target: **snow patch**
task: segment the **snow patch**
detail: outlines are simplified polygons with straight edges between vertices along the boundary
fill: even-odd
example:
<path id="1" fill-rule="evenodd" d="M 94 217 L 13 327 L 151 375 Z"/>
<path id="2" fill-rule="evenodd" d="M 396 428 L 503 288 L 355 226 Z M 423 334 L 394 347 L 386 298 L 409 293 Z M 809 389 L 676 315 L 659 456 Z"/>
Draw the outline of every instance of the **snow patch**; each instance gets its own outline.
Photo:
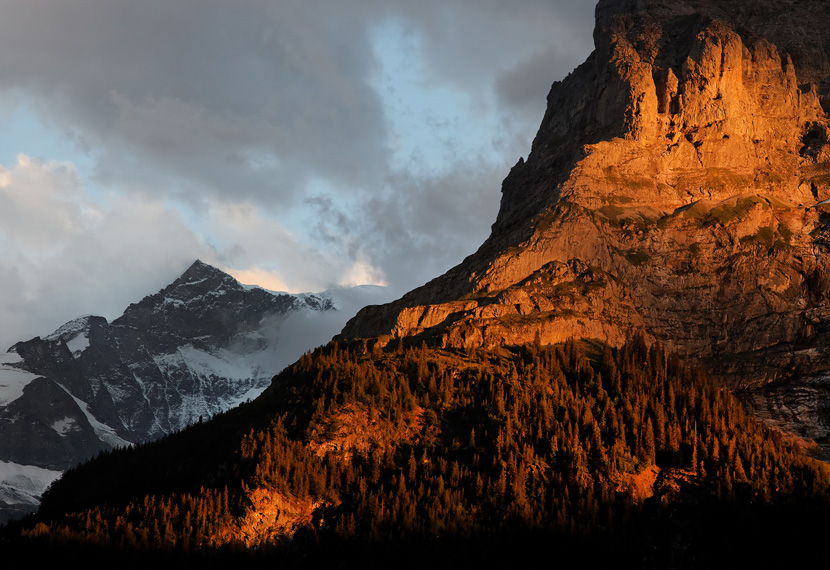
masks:
<path id="1" fill-rule="evenodd" d="M 90 325 L 89 320 L 93 317 L 90 315 L 85 315 L 64 324 L 51 334 L 44 339 L 51 342 L 59 342 L 63 339 L 72 355 L 76 358 L 85 350 L 89 347 L 89 341 L 88 337 Z"/>
<path id="2" fill-rule="evenodd" d="M 0 356 L 0 406 L 5 406 L 22 396 L 24 387 L 40 376 L 21 369 L 17 367 L 23 364 L 23 359 L 15 352 L 8 352 Z"/>
<path id="3" fill-rule="evenodd" d="M 93 315 L 84 315 L 66 323 L 60 327 L 51 334 L 45 337 L 45 340 L 52 342 L 58 341 L 61 339 L 68 340 L 80 334 L 87 335 L 89 328 L 89 320 Z"/>
<path id="4" fill-rule="evenodd" d="M 233 381 L 247 380 L 252 377 L 252 367 L 242 355 L 238 355 L 225 350 L 218 350 L 216 355 L 200 350 L 188 344 L 178 349 L 177 353 L 154 358 L 157 365 L 161 368 L 184 365 L 199 377 L 206 378 L 216 377 L 223 378 Z"/>
<path id="5" fill-rule="evenodd" d="M 10 365 L 12 366 L 24 364 L 24 359 L 16 352 L 10 351 L 0 356 L 0 365 Z"/>
<path id="6" fill-rule="evenodd" d="M 76 422 L 74 418 L 69 417 L 65 417 L 62 419 L 54 422 L 50 427 L 56 432 L 63 437 L 66 437 L 68 433 L 75 431 L 79 431 L 80 429 Z"/>
<path id="7" fill-rule="evenodd" d="M 275 371 L 272 366 L 263 366 L 264 355 L 272 359 L 273 347 L 257 352 L 240 353 L 222 349 L 206 352 L 189 344 L 178 348 L 175 353 L 154 357 L 155 364 L 166 379 L 178 375 L 184 369 L 188 371 L 190 377 L 198 381 L 198 389 L 179 392 L 180 405 L 170 411 L 169 421 L 182 427 L 197 420 L 201 416 L 214 414 L 238 405 L 261 394 L 268 385 Z"/>
<path id="8" fill-rule="evenodd" d="M 10 462 L 0 461 L 0 501 L 9 504 L 17 504 L 37 506 L 42 494 L 49 485 L 61 476 L 62 472 L 42 468 L 30 465 L 22 465 Z"/>
<path id="9" fill-rule="evenodd" d="M 285 295 L 296 296 L 297 294 L 290 293 L 285 291 L 277 291 L 265 288 L 259 285 L 251 284 L 242 284 L 237 281 L 242 288 L 249 291 L 258 289 L 275 296 L 281 296 Z"/>
<path id="10" fill-rule="evenodd" d="M 85 416 L 93 429 L 94 432 L 99 439 L 105 443 L 113 447 L 121 447 L 133 445 L 119 436 L 118 436 L 114 428 L 97 420 L 91 412 L 87 403 L 73 395 L 64 386 L 60 386 L 76 403 L 81 411 Z M 80 429 L 71 418 L 64 418 L 72 421 L 76 429 Z M 52 428 L 61 433 L 56 429 L 54 423 Z"/>
<path id="11" fill-rule="evenodd" d="M 73 355 L 76 358 L 89 347 L 88 331 L 77 335 L 66 342 L 66 346 Z"/>
<path id="12" fill-rule="evenodd" d="M 178 308 L 185 305 L 185 304 L 182 300 L 169 297 L 165 297 L 160 305 L 159 305 L 157 310 L 165 310 L 168 306 L 172 306 Z"/>

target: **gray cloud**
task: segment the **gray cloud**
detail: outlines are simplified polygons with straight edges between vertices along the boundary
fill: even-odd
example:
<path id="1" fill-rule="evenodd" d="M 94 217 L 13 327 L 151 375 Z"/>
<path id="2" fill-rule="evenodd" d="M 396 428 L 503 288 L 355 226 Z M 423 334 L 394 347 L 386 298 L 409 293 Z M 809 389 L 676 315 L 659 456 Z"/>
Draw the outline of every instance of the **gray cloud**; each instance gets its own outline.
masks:
<path id="1" fill-rule="evenodd" d="M 330 199 L 319 197 L 314 202 L 320 210 L 320 224 L 318 230 L 332 251 L 340 251 L 344 257 L 371 259 L 382 269 L 392 292 L 397 295 L 422 284 L 460 262 L 480 245 L 488 235 L 498 209 L 500 184 L 508 165 L 472 160 L 465 163 L 458 162 L 450 172 L 429 177 L 403 172 L 387 179 L 384 190 L 361 202 L 361 207 L 350 213 L 340 208 Z"/>
<path id="2" fill-rule="evenodd" d="M 526 154 L 543 113 L 548 86 L 583 61 L 591 48 L 592 3 L 569 0 L 476 1 L 284 0 L 141 0 L 6 0 L 0 24 L 0 101 L 4 113 L 23 103 L 45 127 L 73 142 L 95 164 L 92 180 L 78 180 L 78 173 L 41 162 L 25 167 L 6 164 L 14 182 L 5 190 L 24 187 L 23 174 L 40 173 L 43 192 L 13 200 L 0 218 L 4 302 L 0 300 L 0 317 L 6 314 L 0 339 L 60 323 L 83 312 L 116 313 L 130 302 L 161 287 L 196 256 L 246 275 L 270 275 L 287 288 L 307 290 L 383 277 L 397 294 L 419 285 L 471 254 L 486 236 L 497 212 L 501 181 L 519 156 Z M 385 74 L 375 32 L 389 22 L 414 39 L 423 91 L 445 90 L 469 107 L 464 115 L 426 114 L 420 126 L 429 137 L 402 165 L 394 154 L 402 134 L 384 102 L 377 79 Z M 437 168 L 426 157 L 430 148 L 441 148 L 443 163 Z M 101 208 L 90 195 L 98 193 L 111 205 Z M 37 303 L 50 318 L 33 317 Z M 467 120 L 475 134 L 463 139 Z M 177 214 L 174 204 L 186 204 L 189 210 Z M 14 218 L 11 207 L 27 209 Z"/>
<path id="3" fill-rule="evenodd" d="M 535 88 L 570 70 L 583 55 L 589 37 L 571 38 L 593 11 L 584 3 L 530 1 L 507 4 L 493 1 L 425 2 L 244 1 L 232 2 L 198 0 L 123 2 L 92 0 L 31 2 L 18 0 L 5 3 L 0 28 L 0 50 L 14 56 L 0 59 L 0 87 L 25 90 L 30 103 L 47 123 L 70 134 L 98 157 L 99 174 L 105 182 L 127 184 L 151 192 L 177 192 L 193 198 L 204 192 L 282 202 L 299 195 L 310 177 L 323 177 L 343 187 L 368 185 L 386 173 L 386 132 L 382 108 L 369 82 L 377 64 L 368 33 L 385 18 L 396 17 L 421 36 L 424 59 L 435 81 L 452 84 L 469 93 L 484 93 L 505 77 L 527 81 Z M 516 66 L 540 54 L 553 55 L 558 65 L 548 66 L 551 78 L 517 74 Z M 518 101 L 509 95 L 502 100 L 509 105 Z M 536 97 L 543 103 L 545 89 Z"/>
<path id="4" fill-rule="evenodd" d="M 100 314 L 111 318 L 120 314 L 127 305 L 163 286 L 186 268 L 195 251 L 205 256 L 211 254 L 184 225 L 176 212 L 164 208 L 160 203 L 124 197 L 116 200 L 105 210 L 98 206 L 85 191 L 74 168 L 66 163 L 44 163 L 22 156 L 12 168 L 0 167 L 0 315 L 0 350 L 5 350 L 13 342 L 48 333 L 67 321 L 83 314 Z"/>
<path id="5" fill-rule="evenodd" d="M 512 69 L 518 64 L 541 53 L 557 52 L 562 55 L 561 63 L 553 68 L 555 75 L 548 78 L 548 85 L 578 65 L 592 47 L 592 37 L 584 32 L 591 29 L 593 18 L 593 2 L 530 0 L 514 3 L 507 3 L 497 0 L 483 0 L 446 3 L 435 0 L 410 4 L 402 10 L 430 40 L 423 45 L 430 66 L 436 78 L 457 84 L 464 90 L 479 89 L 484 92 L 490 87 L 494 77 Z"/>
<path id="6" fill-rule="evenodd" d="M 393 299 L 389 291 L 380 287 L 365 286 L 354 288 L 344 288 L 336 287 L 324 292 L 335 301 L 336 311 L 310 312 L 303 311 L 291 314 L 286 318 L 274 319 L 273 323 L 265 323 L 266 330 L 264 334 L 278 347 L 270 364 L 276 373 L 295 361 L 306 352 L 327 343 L 335 335 L 340 332 L 350 317 L 367 304 L 378 304 L 387 302 Z"/>
<path id="7" fill-rule="evenodd" d="M 356 19 L 349 10 L 316 2 L 207 2 L 203 0 L 120 2 L 86 0 L 77 2 L 8 2 L 0 25 L 0 49 L 15 56 L 0 59 L 0 87 L 24 89 L 30 105 L 51 125 L 71 133 L 97 156 L 100 180 L 165 194 L 176 193 L 195 200 L 203 193 L 285 202 L 301 191 L 309 176 L 328 178 L 345 185 L 365 183 L 376 175 L 376 166 L 383 163 L 384 126 L 377 98 L 366 81 L 375 62 L 362 19 Z"/>
<path id="8" fill-rule="evenodd" d="M 467 163 L 460 163 L 448 174 L 425 179 L 399 176 L 389 181 L 389 192 L 374 198 L 367 204 L 367 221 L 366 235 L 362 240 L 372 248 L 373 257 L 381 260 L 392 286 L 406 290 L 422 284 L 458 263 L 475 250 L 487 236 L 498 209 L 500 183 L 505 171 L 503 166 L 472 161 Z"/>

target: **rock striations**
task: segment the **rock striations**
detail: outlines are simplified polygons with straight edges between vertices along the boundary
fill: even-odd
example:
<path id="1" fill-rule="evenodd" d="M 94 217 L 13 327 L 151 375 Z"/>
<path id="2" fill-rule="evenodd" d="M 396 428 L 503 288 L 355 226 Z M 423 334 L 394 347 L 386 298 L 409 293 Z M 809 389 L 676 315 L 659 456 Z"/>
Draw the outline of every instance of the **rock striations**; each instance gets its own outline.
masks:
<path id="1" fill-rule="evenodd" d="M 830 196 L 830 50 L 830 5 L 821 0 L 736 2 L 725 0 L 601 0 L 596 10 L 595 50 L 587 61 L 549 91 L 547 111 L 526 162 L 520 159 L 503 183 L 501 208 L 487 241 L 460 265 L 393 303 L 365 308 L 345 326 L 340 338 L 390 339 L 404 337 L 441 346 L 497 346 L 529 342 L 556 343 L 573 337 L 596 338 L 616 346 L 637 332 L 674 350 L 701 358 L 718 379 L 742 392 L 760 415 L 775 425 L 830 447 L 830 257 L 830 206 L 823 204 Z"/>

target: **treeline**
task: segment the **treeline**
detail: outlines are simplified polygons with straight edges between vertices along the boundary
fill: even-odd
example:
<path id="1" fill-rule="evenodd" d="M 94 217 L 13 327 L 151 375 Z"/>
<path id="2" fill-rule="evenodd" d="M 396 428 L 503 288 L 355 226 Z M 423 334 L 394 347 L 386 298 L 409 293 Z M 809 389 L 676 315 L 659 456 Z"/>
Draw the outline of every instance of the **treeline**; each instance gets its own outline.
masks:
<path id="1" fill-rule="evenodd" d="M 291 536 L 259 545 L 257 555 L 295 552 L 312 544 L 314 553 L 372 546 L 471 544 L 494 548 L 496 536 L 541 536 L 539 544 L 613 544 L 633 560 L 651 556 L 680 558 L 701 547 L 701 536 L 711 537 L 712 521 L 724 524 L 736 513 L 757 512 L 756 521 L 776 520 L 784 510 L 803 520 L 827 517 L 830 482 L 828 466 L 805 457 L 795 446 L 748 415 L 736 399 L 679 358 L 637 338 L 620 349 L 574 342 L 548 347 L 533 345 L 507 350 L 457 352 L 419 347 L 366 350 L 361 343 L 345 347 L 334 343 L 305 356 L 275 379 L 274 384 L 257 402 L 158 443 L 150 456 L 144 447 L 116 452 L 107 458 L 122 490 L 89 497 L 90 472 L 104 477 L 93 461 L 57 484 L 44 499 L 43 514 L 58 513 L 74 503 L 73 512 L 26 523 L 21 535 L 40 544 L 84 543 L 135 550 L 203 553 L 240 544 L 228 530 L 250 507 L 249 490 L 266 487 L 291 499 L 315 501 L 315 513 Z M 342 439 L 342 422 L 361 414 L 374 426 L 364 434 L 350 433 L 361 445 L 324 445 Z M 161 455 L 167 460 L 151 468 L 167 470 L 170 478 L 154 474 L 132 477 L 123 465 L 136 466 Z"/>

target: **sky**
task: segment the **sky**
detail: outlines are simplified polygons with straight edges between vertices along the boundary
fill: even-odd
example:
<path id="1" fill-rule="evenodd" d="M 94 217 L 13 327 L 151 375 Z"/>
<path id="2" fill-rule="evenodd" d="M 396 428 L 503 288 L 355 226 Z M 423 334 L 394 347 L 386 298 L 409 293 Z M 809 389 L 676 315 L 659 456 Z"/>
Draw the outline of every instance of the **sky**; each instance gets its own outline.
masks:
<path id="1" fill-rule="evenodd" d="M 593 3 L 574 0 L 423 0 L 416 2 L 385 0 L 3 0 L 0 21 L 0 347 L 49 333 L 68 320 L 88 313 L 115 319 L 131 303 L 169 284 L 197 258 L 226 271 L 242 282 L 280 291 L 311 292 L 363 284 L 386 285 L 387 295 L 398 296 L 455 266 L 485 240 L 497 213 L 502 180 L 520 157 L 526 157 L 543 115 L 550 84 L 571 72 L 592 51 Z"/>

